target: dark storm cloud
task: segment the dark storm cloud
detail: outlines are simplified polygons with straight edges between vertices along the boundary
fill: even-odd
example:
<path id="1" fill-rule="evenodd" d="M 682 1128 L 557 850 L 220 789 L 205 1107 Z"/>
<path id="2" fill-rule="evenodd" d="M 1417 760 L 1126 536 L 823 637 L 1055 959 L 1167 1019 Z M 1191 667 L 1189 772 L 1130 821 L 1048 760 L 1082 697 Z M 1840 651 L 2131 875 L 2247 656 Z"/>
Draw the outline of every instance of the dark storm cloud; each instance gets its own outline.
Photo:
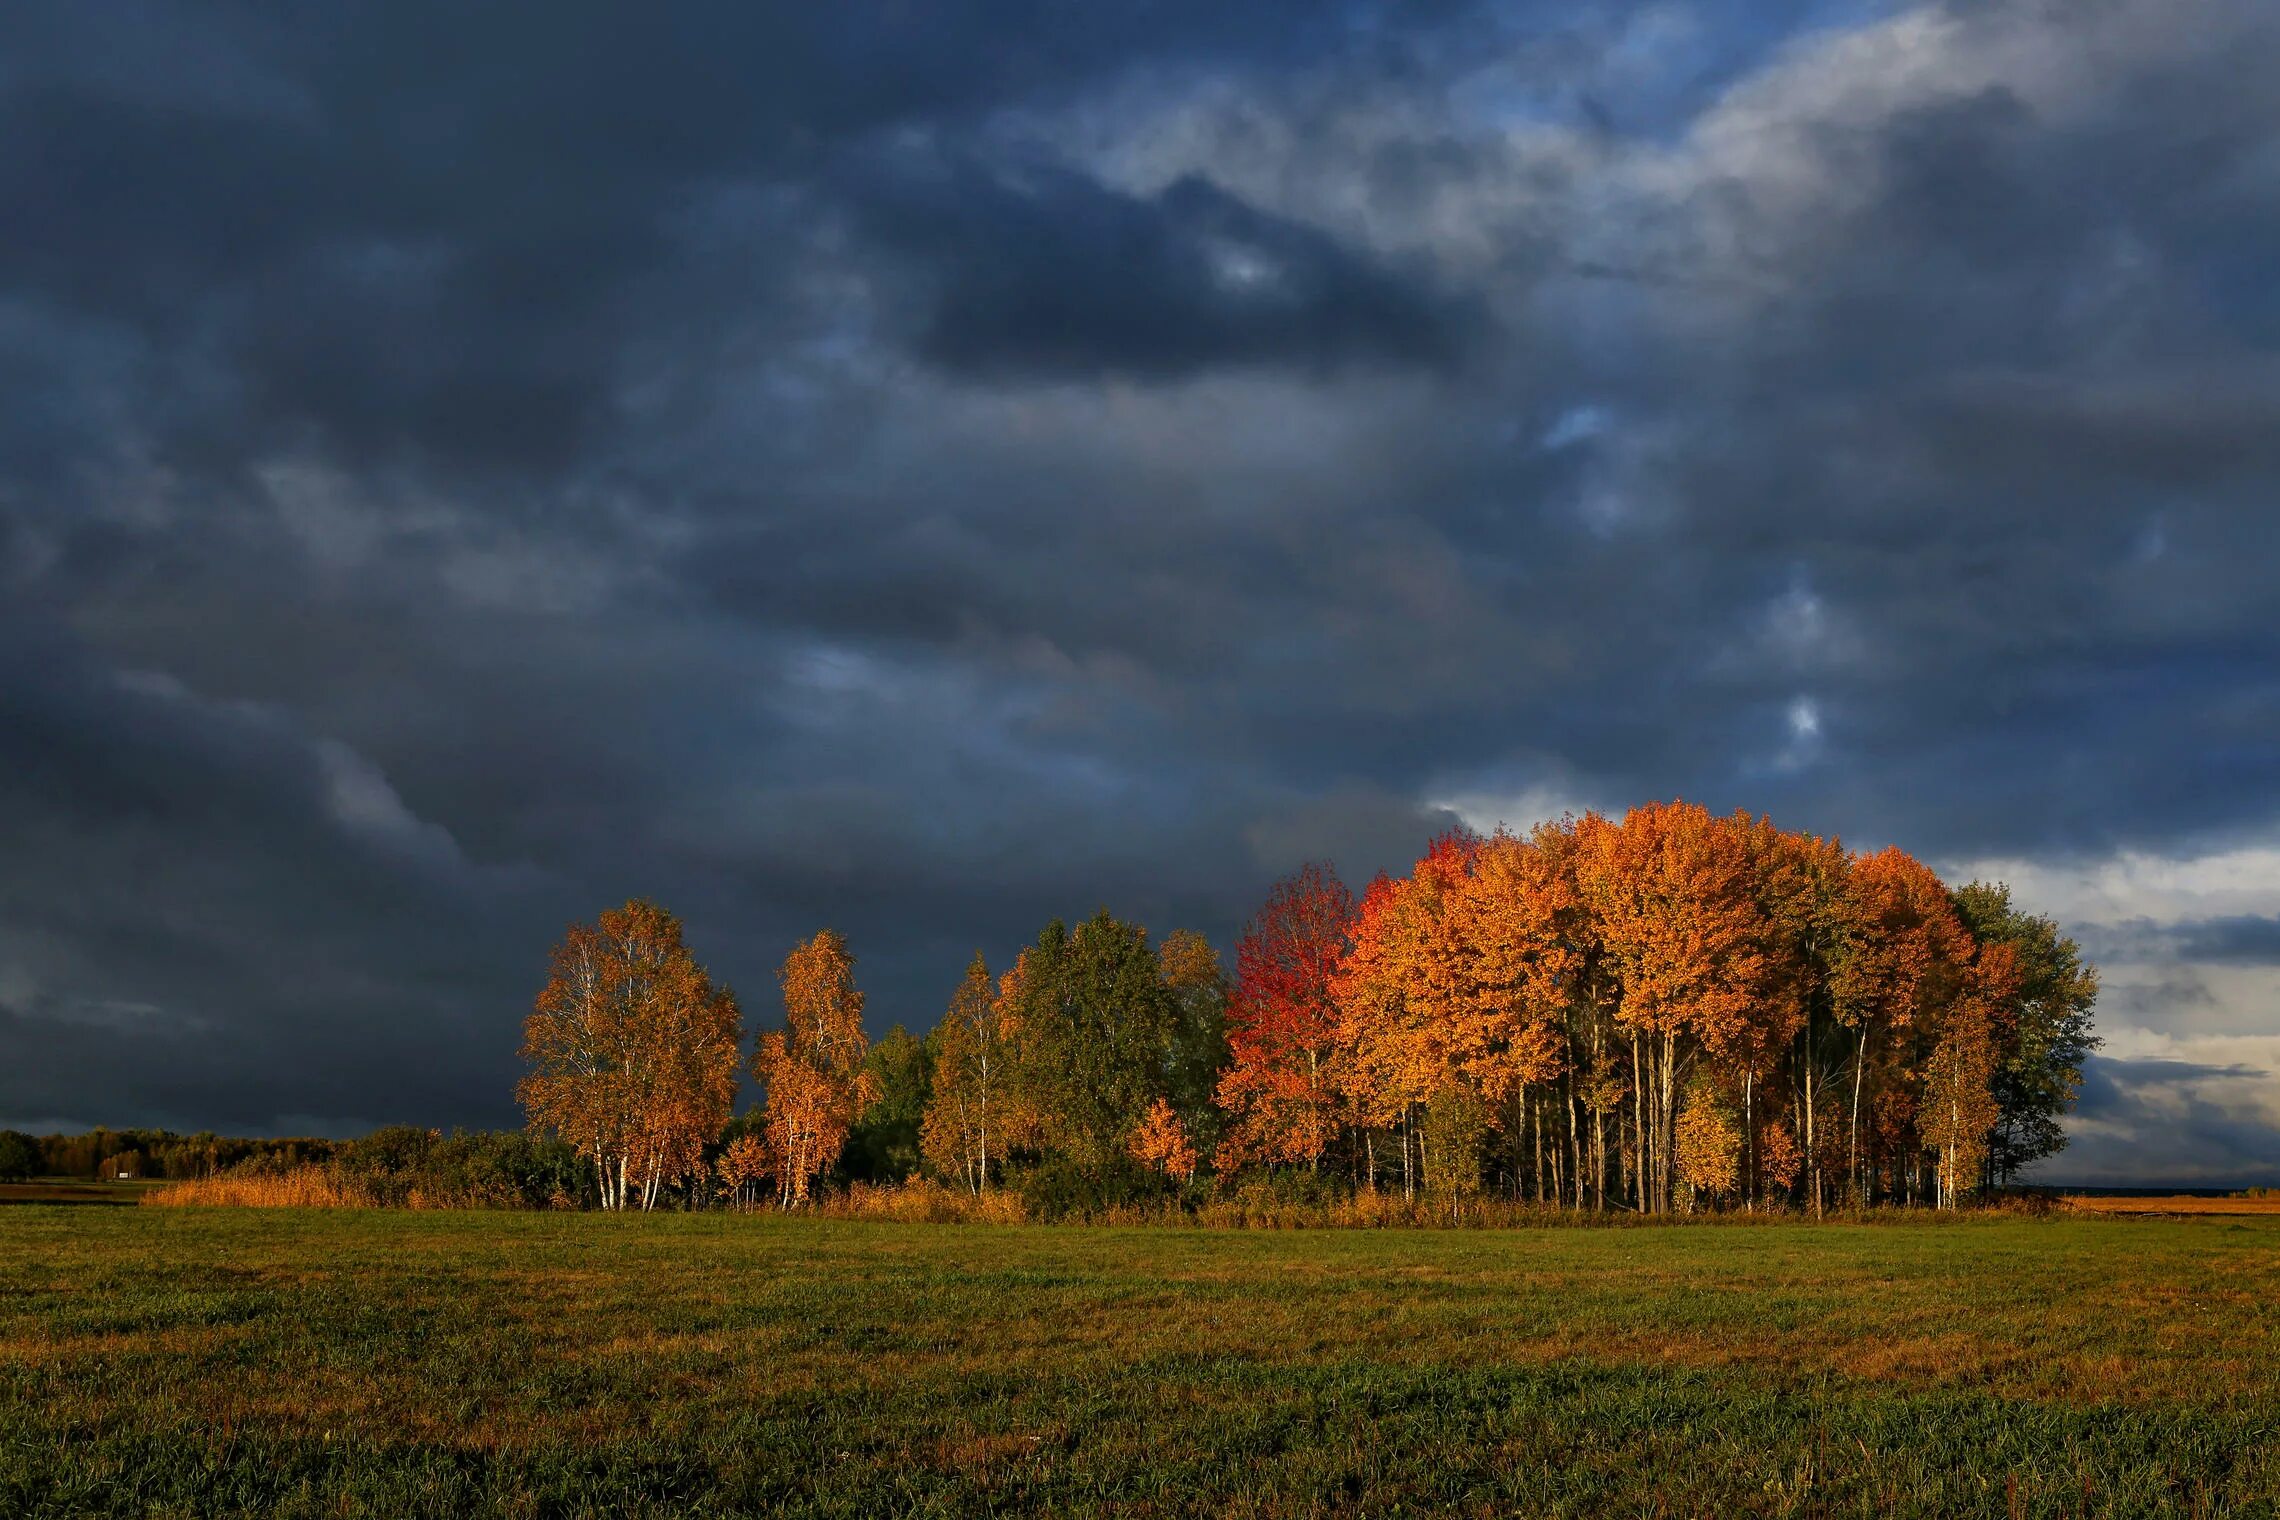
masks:
<path id="1" fill-rule="evenodd" d="M 689 312 L 653 288 L 680 273 L 677 236 L 692 204 L 721 184 L 794 182 L 827 169 L 837 147 L 902 122 L 951 123 L 1030 98 L 1059 99 L 1142 58 L 1232 66 L 1341 45 L 1344 27 L 1267 7 L 1149 6 L 1107 17 L 1032 5 L 756 7 L 698 28 L 651 24 L 604 6 L 460 7 L 347 6 L 278 26 L 238 12 L 194 23 L 164 12 L 116 16 L 111 24 L 57 12 L 19 19 L 21 47 L 0 91 L 0 194 L 18 228 L 0 252 L 0 283 L 151 343 L 176 446 L 194 453 L 283 447 L 301 431 L 363 463 L 401 452 L 508 469 L 560 468 L 610 419 L 627 347 L 642 336 L 686 338 L 718 314 Z"/>
<path id="2" fill-rule="evenodd" d="M 0 679 L 0 826 L 10 843 L 12 868 L 0 882 L 0 1036 L 14 1057 L 0 1066 L 0 1110 L 19 1117 L 84 1122 L 116 1102 L 181 1123 L 274 1127 L 288 1114 L 364 1126 L 399 1112 L 447 1123 L 457 1110 L 493 1107 L 482 1072 L 511 1054 L 509 1031 L 484 1005 L 515 990 L 485 949 L 490 923 L 539 930 L 553 914 L 531 911 L 545 884 L 532 873 L 472 866 L 446 831 L 413 817 L 370 762 L 340 743 L 307 735 L 286 714 L 254 705 L 208 703 L 163 674 L 93 669 L 67 646 L 14 629 Z"/>
<path id="3" fill-rule="evenodd" d="M 0 47 L 0 496 L 0 815 L 0 1117 L 231 1123 L 507 1120 L 514 1025 L 560 923 L 637 892 L 663 898 L 757 1010 L 784 945 L 827 920 L 854 937 L 879 1021 L 928 1022 L 973 947 L 1002 959 L 1048 915 L 1112 908 L 1228 938 L 1272 875 L 1326 853 L 1358 880 L 1450 822 L 1680 794 L 1942 859 L 2198 853 L 2271 828 L 2280 743 L 2280 626 L 2269 611 L 2280 394 L 2277 23 L 2243 0 L 2180 27 L 2152 0 L 2063 9 L 2011 0 L 1960 7 L 819 6 L 659 24 L 600 7 L 38 12 Z M 2175 969 L 2115 994 L 2117 1018 L 2260 1032 L 2225 971 L 2265 965 L 2257 900 L 2240 920 L 2101 931 L 2113 955 Z M 2114 1072 L 2086 1135 L 2158 1134 L 2128 1095 L 2193 1089 L 2238 1125 L 2262 1122 L 2235 1080 Z"/>
<path id="4" fill-rule="evenodd" d="M 924 176 L 892 175 L 865 214 L 874 234 L 919 266 L 932 290 L 917 345 L 930 359 L 954 370 L 1001 377 L 1126 375 L 1159 380 L 1211 369 L 1266 363 L 1323 371 L 1349 365 L 1446 367 L 1487 321 L 1480 306 L 1420 288 L 1312 227 L 1261 212 L 1199 176 L 1186 176 L 1148 197 L 1123 193 L 1050 165 L 1010 177 L 962 167 Z"/>

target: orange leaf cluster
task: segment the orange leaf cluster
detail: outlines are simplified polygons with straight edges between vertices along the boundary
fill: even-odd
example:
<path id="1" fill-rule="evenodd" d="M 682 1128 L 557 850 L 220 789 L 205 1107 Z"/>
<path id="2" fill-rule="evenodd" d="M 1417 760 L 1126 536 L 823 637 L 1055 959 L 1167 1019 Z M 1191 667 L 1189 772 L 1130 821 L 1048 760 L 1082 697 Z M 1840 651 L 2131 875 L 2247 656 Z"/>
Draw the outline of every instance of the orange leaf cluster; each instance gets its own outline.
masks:
<path id="1" fill-rule="evenodd" d="M 1177 1114 L 1167 1100 L 1158 1097 L 1153 1103 L 1130 1141 L 1131 1155 L 1142 1164 L 1183 1182 L 1192 1180 L 1198 1166 L 1198 1154 Z"/>

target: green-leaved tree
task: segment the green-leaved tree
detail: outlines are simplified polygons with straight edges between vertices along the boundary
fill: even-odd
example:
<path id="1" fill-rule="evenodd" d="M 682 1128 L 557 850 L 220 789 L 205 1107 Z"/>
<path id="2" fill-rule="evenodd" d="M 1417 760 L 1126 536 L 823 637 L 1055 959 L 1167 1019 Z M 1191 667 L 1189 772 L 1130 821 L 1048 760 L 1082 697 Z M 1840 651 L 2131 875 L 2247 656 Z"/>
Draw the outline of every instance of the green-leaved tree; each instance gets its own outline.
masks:
<path id="1" fill-rule="evenodd" d="M 1999 1113 L 1990 1137 L 1987 1164 L 1993 1182 L 2004 1185 L 2024 1166 L 2059 1152 L 2067 1142 L 2059 1117 L 2072 1108 L 2080 1089 L 2082 1063 L 2100 1043 L 2090 1027 L 2099 978 L 2074 940 L 2062 935 L 2053 919 L 2024 913 L 2014 906 L 2007 885 L 1973 882 L 1953 894 L 1957 911 L 1978 941 L 2011 945 L 2018 955 L 2022 977 L 2016 1005 L 2017 1031 L 2007 1057 L 1997 1067 L 1989 1084 Z"/>

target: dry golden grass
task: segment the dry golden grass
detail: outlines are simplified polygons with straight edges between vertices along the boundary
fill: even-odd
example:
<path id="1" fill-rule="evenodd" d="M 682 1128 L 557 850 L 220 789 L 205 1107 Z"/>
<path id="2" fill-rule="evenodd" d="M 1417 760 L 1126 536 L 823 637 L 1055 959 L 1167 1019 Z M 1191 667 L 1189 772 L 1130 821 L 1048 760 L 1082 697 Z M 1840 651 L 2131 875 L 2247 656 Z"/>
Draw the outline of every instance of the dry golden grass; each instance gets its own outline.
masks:
<path id="1" fill-rule="evenodd" d="M 2070 1207 L 2084 1212 L 2115 1215 L 2186 1215 L 2225 1216 L 2280 1215 L 2280 1195 L 2268 1191 L 2261 1197 L 2215 1197 L 2180 1195 L 2155 1197 L 2141 1196 L 2069 1196 L 2064 1200 Z"/>
<path id="2" fill-rule="evenodd" d="M 307 1166 L 276 1176 L 222 1176 L 177 1181 L 144 1193 L 137 1202 L 159 1207 L 188 1206 L 327 1208 L 368 1207 L 367 1200 L 345 1188 L 326 1167 Z"/>
<path id="3" fill-rule="evenodd" d="M 905 1223 L 1021 1224 L 1027 1220 L 1021 1197 L 1000 1188 L 981 1195 L 919 1178 L 903 1185 L 881 1186 L 857 1182 L 843 1194 L 826 1195 L 815 1210 L 826 1218 Z"/>

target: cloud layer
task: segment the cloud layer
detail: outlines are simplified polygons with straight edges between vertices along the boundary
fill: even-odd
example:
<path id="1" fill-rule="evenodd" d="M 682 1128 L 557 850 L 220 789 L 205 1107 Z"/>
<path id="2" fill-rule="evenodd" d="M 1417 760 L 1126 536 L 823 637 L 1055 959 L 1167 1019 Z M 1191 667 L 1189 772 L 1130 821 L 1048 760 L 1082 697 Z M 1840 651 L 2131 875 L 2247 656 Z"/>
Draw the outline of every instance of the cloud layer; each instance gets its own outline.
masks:
<path id="1" fill-rule="evenodd" d="M 1353 877 L 1399 861 L 1441 823 L 1680 794 L 1950 863 L 1997 865 L 2107 957 L 2111 1045 L 2085 1096 L 2078 1175 L 2231 1176 L 2280 1170 L 2273 927 L 2280 906 L 2280 628 L 2269 593 L 2280 467 L 2279 17 L 2251 1 L 1951 4 L 1704 4 L 1144 7 L 1122 20 L 1053 6 L 832 6 L 688 27 L 630 23 L 604 8 L 338 7 L 320 18 L 63 9 L 23 22 L 0 70 L 0 192 L 21 226 L 0 251 L 0 469 L 0 1120 L 291 1127 L 509 1121 L 515 1026 L 559 925 L 638 891 L 684 912 L 701 953 L 764 1010 L 782 949 L 824 921 L 852 936 L 881 1021 L 931 1022 L 974 946 L 1003 958 L 1048 915 L 1113 909 L 1226 937 L 1275 873 L 1327 852 Z M 2143 865 L 2230 882 L 2195 899 Z"/>

